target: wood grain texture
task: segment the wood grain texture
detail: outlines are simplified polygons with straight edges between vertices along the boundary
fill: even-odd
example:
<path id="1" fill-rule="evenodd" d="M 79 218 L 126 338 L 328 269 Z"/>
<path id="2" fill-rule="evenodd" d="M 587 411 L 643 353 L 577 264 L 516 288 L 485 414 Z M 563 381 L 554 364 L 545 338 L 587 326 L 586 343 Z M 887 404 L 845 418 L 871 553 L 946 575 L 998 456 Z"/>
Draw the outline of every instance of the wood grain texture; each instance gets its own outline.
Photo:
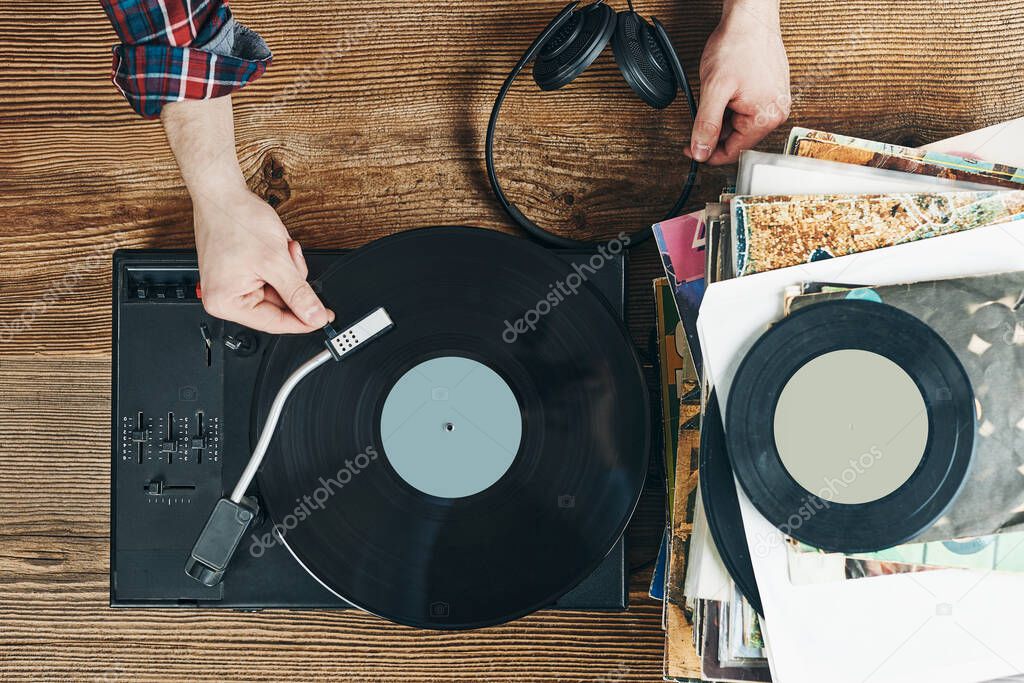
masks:
<path id="1" fill-rule="evenodd" d="M 661 674 L 660 608 L 644 596 L 649 569 L 633 577 L 633 608 L 625 614 L 541 613 L 503 627 L 462 634 L 420 633 L 353 612 L 232 614 L 107 609 L 109 452 L 110 254 L 115 247 L 190 247 L 190 206 L 158 123 L 138 121 L 109 82 L 111 30 L 97 3 L 55 2 L 0 4 L 0 382 L 0 679 L 146 679 L 577 680 L 656 680 Z M 509 5 L 458 0 L 432 4 L 405 0 L 373 5 L 346 0 L 305 3 L 235 0 L 235 14 L 263 33 L 277 55 L 269 74 L 236 97 L 237 144 L 250 185 L 276 205 L 290 231 L 308 247 L 353 247 L 406 227 L 458 223 L 512 231 L 490 194 L 483 171 L 483 134 L 490 103 L 506 71 L 561 3 L 526 0 Z M 792 65 L 794 102 L 791 122 L 893 142 L 919 144 L 1024 114 L 1020 2 L 976 1 L 786 1 L 782 20 Z M 650 112 L 632 96 L 607 55 L 565 92 L 542 94 L 521 81 L 510 96 L 498 135 L 497 162 L 512 196 L 536 221 L 574 236 L 599 237 L 648 223 L 672 200 L 687 169 L 680 157 L 689 121 L 678 102 L 667 112 Z M 700 47 L 717 20 L 716 2 L 652 0 L 639 9 L 664 21 L 694 77 Z M 649 281 L 661 271 L 649 244 L 633 255 L 629 322 L 637 341 L 644 341 L 654 321 Z M 663 502 L 654 480 L 631 529 L 633 561 L 640 563 L 656 549 Z M 718 194 L 731 169 L 703 173 L 697 199 Z M 785 132 L 779 130 L 762 147 L 778 150 Z"/>

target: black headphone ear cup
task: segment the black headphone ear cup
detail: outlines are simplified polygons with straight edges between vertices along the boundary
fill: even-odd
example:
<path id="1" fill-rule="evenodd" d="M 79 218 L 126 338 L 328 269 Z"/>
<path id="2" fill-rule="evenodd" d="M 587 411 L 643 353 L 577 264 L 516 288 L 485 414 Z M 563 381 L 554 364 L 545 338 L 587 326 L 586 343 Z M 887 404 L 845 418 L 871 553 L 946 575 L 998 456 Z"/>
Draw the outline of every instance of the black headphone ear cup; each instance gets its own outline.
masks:
<path id="1" fill-rule="evenodd" d="M 616 62 L 627 83 L 643 100 L 656 109 L 665 108 L 674 100 L 678 85 L 667 54 L 674 48 L 664 44 L 651 25 L 634 11 L 624 11 L 617 14 L 616 27 L 611 41 Z"/>
<path id="2" fill-rule="evenodd" d="M 616 12 L 599 0 L 573 13 L 569 18 L 539 49 L 533 67 L 533 79 L 542 90 L 554 90 L 565 86 L 577 77 L 594 62 L 611 38 L 616 26 Z"/>

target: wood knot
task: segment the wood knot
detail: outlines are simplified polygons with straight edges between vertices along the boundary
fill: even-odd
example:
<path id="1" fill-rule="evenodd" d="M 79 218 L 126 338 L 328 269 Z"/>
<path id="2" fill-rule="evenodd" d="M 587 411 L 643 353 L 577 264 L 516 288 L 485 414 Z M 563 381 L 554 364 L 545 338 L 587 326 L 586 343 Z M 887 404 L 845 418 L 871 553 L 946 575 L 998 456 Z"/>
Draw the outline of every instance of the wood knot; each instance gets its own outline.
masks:
<path id="1" fill-rule="evenodd" d="M 289 184 L 285 176 L 285 164 L 273 154 L 268 152 L 264 157 L 258 175 L 255 180 L 254 192 L 264 198 L 271 206 L 276 208 L 289 199 L 291 195 Z"/>

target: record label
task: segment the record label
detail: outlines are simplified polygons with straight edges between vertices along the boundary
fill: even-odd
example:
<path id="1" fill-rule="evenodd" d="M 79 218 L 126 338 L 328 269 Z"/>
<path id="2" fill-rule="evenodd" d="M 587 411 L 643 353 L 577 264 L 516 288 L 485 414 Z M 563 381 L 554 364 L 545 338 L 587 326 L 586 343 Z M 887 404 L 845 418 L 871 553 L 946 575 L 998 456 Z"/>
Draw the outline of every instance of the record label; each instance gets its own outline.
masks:
<path id="1" fill-rule="evenodd" d="M 907 480 L 920 464 L 928 439 L 927 406 L 913 379 L 898 365 L 882 355 L 859 349 L 841 349 L 820 355 L 799 368 L 782 388 L 774 414 L 774 435 L 780 458 L 787 471 L 799 485 L 830 502 L 853 504 L 871 502 L 893 492 Z"/>
<path id="2" fill-rule="evenodd" d="M 521 409 L 509 385 L 494 371 L 482 363 L 468 358 L 445 356 L 424 361 L 407 371 L 389 391 L 383 405 L 380 424 L 381 443 L 389 463 L 404 481 L 422 493 L 443 498 L 460 498 L 478 493 L 491 486 L 508 471 L 519 450 L 523 430 Z"/>

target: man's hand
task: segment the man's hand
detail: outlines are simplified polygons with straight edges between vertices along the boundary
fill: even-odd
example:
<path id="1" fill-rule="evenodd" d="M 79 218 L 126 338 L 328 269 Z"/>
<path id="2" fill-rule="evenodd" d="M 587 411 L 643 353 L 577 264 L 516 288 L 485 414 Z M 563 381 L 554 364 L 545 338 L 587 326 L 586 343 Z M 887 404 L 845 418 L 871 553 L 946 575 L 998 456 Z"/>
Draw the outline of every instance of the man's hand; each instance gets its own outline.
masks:
<path id="1" fill-rule="evenodd" d="M 700 70 L 701 85 L 699 107 L 687 155 L 699 161 L 717 165 L 737 162 L 741 151 L 752 148 L 787 118 L 791 104 L 788 61 L 780 30 L 777 0 L 725 0 L 721 22 L 709 38 L 703 53 Z"/>
<path id="2" fill-rule="evenodd" d="M 325 326 L 334 316 L 325 308 L 306 280 L 308 270 L 299 243 L 290 239 L 287 231 L 272 207 L 243 186 L 214 196 L 200 195 L 193 199 L 196 238 L 201 276 L 203 302 L 207 311 L 212 315 L 271 333 L 306 333 Z"/>
<path id="3" fill-rule="evenodd" d="M 211 100 L 188 100 L 165 105 L 161 116 L 168 138 L 193 201 L 194 219 L 204 307 L 212 315 L 270 333 L 306 333 L 326 325 L 334 314 L 325 308 L 306 280 L 308 272 L 299 244 L 292 240 L 273 208 L 248 190 L 237 162 L 230 96 Z"/>

